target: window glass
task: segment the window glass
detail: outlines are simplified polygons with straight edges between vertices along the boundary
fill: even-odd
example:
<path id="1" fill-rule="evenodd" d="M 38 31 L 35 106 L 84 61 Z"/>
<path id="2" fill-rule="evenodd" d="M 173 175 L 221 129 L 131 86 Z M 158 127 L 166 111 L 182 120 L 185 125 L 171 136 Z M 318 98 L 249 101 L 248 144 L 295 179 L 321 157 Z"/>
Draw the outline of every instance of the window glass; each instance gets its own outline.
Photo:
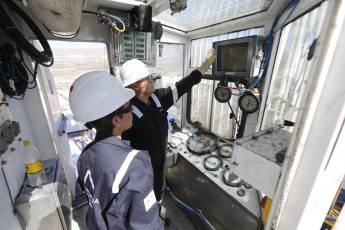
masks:
<path id="1" fill-rule="evenodd" d="M 66 132 L 68 133 L 86 129 L 86 128 L 83 124 L 73 120 L 68 101 L 70 87 L 74 81 L 76 79 L 81 75 L 87 72 L 94 71 L 104 71 L 109 72 L 109 66 L 106 45 L 105 43 L 85 42 L 48 41 L 53 52 L 54 58 L 54 65 L 50 68 L 53 75 L 58 95 L 59 102 L 63 113 L 68 117 Z"/>
<path id="2" fill-rule="evenodd" d="M 156 80 L 155 84 L 155 88 L 165 88 L 169 87 L 174 88 L 176 83 L 183 78 L 184 46 L 183 44 L 161 43 L 157 43 L 157 48 L 156 63 L 155 68 L 151 72 L 161 76 L 161 79 Z M 168 113 L 168 120 L 173 118 L 178 126 L 181 127 L 182 105 L 182 99 L 179 99 L 174 105 L 169 108 Z M 171 124 L 169 121 L 169 129 L 172 129 Z"/>
<path id="3" fill-rule="evenodd" d="M 104 71 L 109 72 L 109 67 L 106 46 L 106 44 L 102 43 L 80 42 L 51 41 L 49 41 L 54 57 L 54 63 L 51 68 L 54 78 L 56 85 L 58 91 L 69 91 L 70 86 L 77 77 L 84 73 L 92 71 Z"/>
<path id="4" fill-rule="evenodd" d="M 322 23 L 321 23 L 326 11 L 326 5 L 322 5 L 295 21 L 284 27 L 282 31 L 272 76 L 271 82 L 261 129 L 265 129 L 272 126 L 279 120 L 287 120 L 295 122 L 301 103 L 302 96 L 305 90 L 305 83 L 308 79 L 307 77 L 310 70 L 311 63 L 314 59 L 308 60 L 308 54 L 311 46 L 314 40 L 319 35 Z M 293 127 L 292 127 L 287 130 L 292 131 Z"/>

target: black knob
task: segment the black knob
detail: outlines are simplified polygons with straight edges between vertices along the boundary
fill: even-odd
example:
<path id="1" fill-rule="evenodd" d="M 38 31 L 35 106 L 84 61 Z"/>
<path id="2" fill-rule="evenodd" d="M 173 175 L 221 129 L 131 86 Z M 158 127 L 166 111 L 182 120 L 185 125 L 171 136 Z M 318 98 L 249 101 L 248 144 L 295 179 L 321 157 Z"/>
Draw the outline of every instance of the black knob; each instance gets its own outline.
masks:
<path id="1" fill-rule="evenodd" d="M 242 189 L 238 189 L 237 191 L 237 195 L 241 197 L 243 197 L 245 195 L 245 191 Z"/>
<path id="2" fill-rule="evenodd" d="M 248 183 L 246 182 L 244 185 L 245 188 L 250 189 L 253 187 Z"/>

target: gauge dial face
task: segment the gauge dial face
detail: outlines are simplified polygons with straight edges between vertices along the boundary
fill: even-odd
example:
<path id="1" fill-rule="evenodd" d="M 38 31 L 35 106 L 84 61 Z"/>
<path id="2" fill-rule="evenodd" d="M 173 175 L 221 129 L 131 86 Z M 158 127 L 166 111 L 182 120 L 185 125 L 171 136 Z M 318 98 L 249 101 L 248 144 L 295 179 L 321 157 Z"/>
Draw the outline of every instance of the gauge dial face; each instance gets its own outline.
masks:
<path id="1" fill-rule="evenodd" d="M 207 156 L 204 160 L 204 166 L 207 170 L 214 171 L 218 170 L 222 165 L 223 161 L 222 160 L 219 156 L 215 155 L 209 155 L 211 156 Z"/>
<path id="2" fill-rule="evenodd" d="M 217 87 L 215 90 L 214 95 L 217 101 L 222 102 L 220 103 L 225 103 L 229 101 L 231 97 L 231 92 L 230 88 L 224 87 Z"/>
<path id="3" fill-rule="evenodd" d="M 239 187 L 245 182 L 242 179 L 238 178 L 235 179 L 229 182 L 228 179 L 229 181 L 229 171 L 228 169 L 224 169 L 222 173 L 223 177 L 223 179 L 224 183 L 230 186 L 235 187 Z"/>
<path id="4" fill-rule="evenodd" d="M 225 158 L 230 158 L 232 155 L 233 149 L 233 145 L 231 144 L 225 144 L 221 146 L 220 146 L 218 150 L 218 154 L 222 157 Z"/>
<path id="5" fill-rule="evenodd" d="M 239 99 L 239 106 L 243 112 L 250 113 L 254 113 L 259 107 L 259 101 L 257 98 L 257 97 L 250 93 L 249 93 L 242 95 Z"/>
<path id="6" fill-rule="evenodd" d="M 211 133 L 199 131 L 199 132 L 196 133 L 188 139 L 187 146 L 188 150 L 195 154 L 200 155 L 209 153 L 213 151 L 217 146 L 218 140 L 217 136 Z"/>

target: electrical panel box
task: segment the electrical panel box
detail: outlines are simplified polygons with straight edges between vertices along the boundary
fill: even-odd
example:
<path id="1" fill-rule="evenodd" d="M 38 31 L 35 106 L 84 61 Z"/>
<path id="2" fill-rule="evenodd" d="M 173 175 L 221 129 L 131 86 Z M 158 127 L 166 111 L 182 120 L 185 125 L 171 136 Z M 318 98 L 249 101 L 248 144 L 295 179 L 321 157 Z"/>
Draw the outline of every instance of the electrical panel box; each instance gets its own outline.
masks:
<path id="1" fill-rule="evenodd" d="M 151 32 L 152 28 L 152 7 L 145 5 L 140 5 L 135 7 L 129 12 L 123 12 L 115 10 L 109 9 L 99 9 L 99 15 L 98 23 L 103 24 L 112 24 L 118 26 L 119 28 L 123 28 L 122 22 L 125 26 L 126 31 L 132 30 L 136 31 L 147 32 Z"/>
<path id="2" fill-rule="evenodd" d="M 146 60 L 146 33 L 142 32 L 130 31 L 123 33 L 122 45 L 123 45 L 122 53 L 123 51 L 123 59 L 126 60 L 136 59 L 141 60 Z"/>
<path id="3" fill-rule="evenodd" d="M 155 66 L 156 62 L 156 41 L 152 39 L 152 34 L 147 32 L 133 31 L 125 31 L 124 33 L 120 33 L 120 35 L 114 39 L 114 50 L 115 56 L 114 54 L 115 65 L 117 66 L 121 65 L 125 62 L 132 59 L 138 59 L 144 63 L 148 66 Z"/>

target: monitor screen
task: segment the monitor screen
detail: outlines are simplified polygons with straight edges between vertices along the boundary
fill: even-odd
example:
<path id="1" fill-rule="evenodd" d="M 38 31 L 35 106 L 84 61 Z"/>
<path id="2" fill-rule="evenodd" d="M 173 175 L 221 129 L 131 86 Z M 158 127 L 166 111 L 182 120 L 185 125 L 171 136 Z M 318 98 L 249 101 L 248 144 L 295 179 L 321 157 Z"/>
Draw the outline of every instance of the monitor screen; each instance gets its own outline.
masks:
<path id="1" fill-rule="evenodd" d="M 243 42 L 245 43 L 232 44 L 221 46 L 219 46 L 216 52 L 218 57 L 217 62 L 217 67 L 218 71 L 235 72 L 246 72 L 247 64 L 247 59 L 248 49 L 249 43 L 247 42 Z"/>
<path id="2" fill-rule="evenodd" d="M 254 71 L 255 67 L 255 63 L 256 55 L 258 49 L 258 43 L 259 39 L 258 36 L 248 36 L 250 37 L 245 37 L 234 39 L 219 41 L 213 43 L 213 47 L 216 52 L 216 59 L 212 66 L 212 75 L 215 76 L 221 77 L 242 78 L 249 79 L 252 75 Z"/>

